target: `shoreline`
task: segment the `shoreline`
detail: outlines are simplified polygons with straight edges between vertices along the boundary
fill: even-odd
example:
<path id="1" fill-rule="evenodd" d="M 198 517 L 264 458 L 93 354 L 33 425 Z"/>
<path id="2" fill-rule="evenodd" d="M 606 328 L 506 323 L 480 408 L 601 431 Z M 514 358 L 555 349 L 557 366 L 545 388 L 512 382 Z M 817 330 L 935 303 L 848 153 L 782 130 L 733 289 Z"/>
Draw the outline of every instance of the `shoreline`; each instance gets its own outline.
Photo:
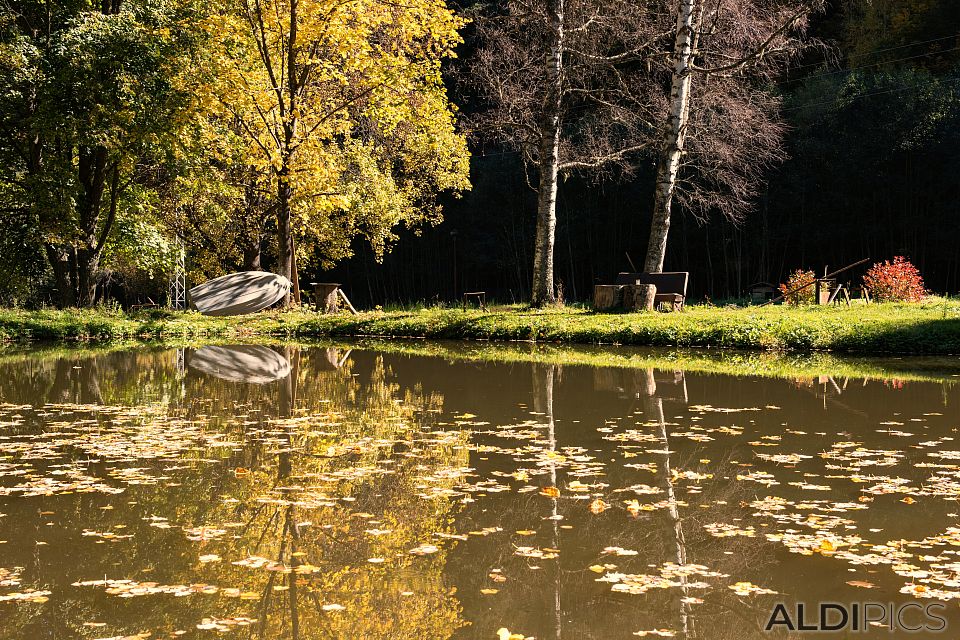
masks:
<path id="1" fill-rule="evenodd" d="M 729 308 L 692 306 L 679 313 L 644 312 L 601 314 L 578 306 L 535 310 L 517 306 L 492 307 L 487 311 L 437 307 L 410 310 L 365 312 L 358 315 L 323 315 L 308 311 L 269 311 L 247 316 L 211 317 L 196 313 L 156 309 L 129 314 L 106 310 L 0 310 L 0 342 L 88 342 L 217 339 L 248 339 L 258 337 L 297 339 L 340 338 L 390 338 L 595 345 L 723 349 L 801 353 L 827 352 L 860 355 L 960 355 L 960 300 L 934 299 L 925 303 L 860 305 L 852 307 L 762 307 Z"/>

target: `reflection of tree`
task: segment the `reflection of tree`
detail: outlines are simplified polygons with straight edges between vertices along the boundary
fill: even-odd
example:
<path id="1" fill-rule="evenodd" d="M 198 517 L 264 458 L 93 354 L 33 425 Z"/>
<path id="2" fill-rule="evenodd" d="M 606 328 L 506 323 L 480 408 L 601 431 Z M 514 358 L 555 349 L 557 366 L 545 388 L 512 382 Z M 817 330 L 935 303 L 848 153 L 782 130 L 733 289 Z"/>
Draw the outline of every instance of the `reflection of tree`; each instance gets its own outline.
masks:
<path id="1" fill-rule="evenodd" d="M 175 393 L 175 373 L 171 365 L 172 351 L 142 349 L 125 352 L 114 352 L 95 350 L 78 350 L 56 353 L 47 358 L 9 359 L 0 364 L 0 398 L 26 400 L 31 403 L 116 404 L 138 405 L 147 403 L 168 402 Z"/>
<path id="2" fill-rule="evenodd" d="M 324 397 L 346 392 L 354 404 L 332 405 L 343 428 L 336 441 L 308 435 L 297 417 L 296 398 L 305 395 L 301 370 L 317 372 L 310 361 L 303 362 L 297 353 L 290 353 L 293 376 L 280 384 L 280 417 L 271 427 L 280 440 L 272 474 L 268 462 L 252 475 L 254 499 L 221 514 L 225 522 L 238 516 L 256 545 L 246 551 L 275 561 L 274 572 L 242 567 L 235 571 L 236 580 L 251 590 L 255 582 L 262 584 L 256 637 L 324 638 L 329 637 L 359 638 L 446 637 L 460 624 L 454 602 L 448 598 L 442 577 L 443 552 L 424 558 L 412 557 L 408 551 L 446 529 L 449 498 L 434 500 L 427 508 L 417 496 L 425 477 L 445 467 L 460 466 L 463 449 L 454 449 L 454 443 L 426 448 L 419 440 L 431 425 L 433 413 L 416 411 L 414 407 L 437 407 L 440 398 L 426 398 L 414 389 L 400 402 L 381 359 L 375 364 L 367 385 L 346 390 L 341 385 L 325 389 Z M 382 464 L 398 444 L 408 453 L 391 466 Z M 341 383 L 357 384 L 348 372 L 337 372 Z M 388 532 L 374 536 L 363 533 L 364 529 Z M 384 558 L 382 566 L 368 562 L 369 558 Z M 346 607 L 343 611 L 325 611 L 331 605 Z M 382 514 L 373 526 L 370 514 Z M 337 498 L 354 498 L 352 503 Z"/>
<path id="3" fill-rule="evenodd" d="M 686 381 L 682 373 L 642 370 L 593 373 L 593 386 L 622 393 L 630 415 L 642 408 L 642 422 L 636 429 L 655 438 L 633 449 L 627 462 L 656 463 L 656 479 L 652 483 L 646 471 L 632 471 L 611 460 L 612 451 L 588 443 L 595 427 L 563 420 L 560 408 L 576 391 L 565 392 L 558 366 L 531 363 L 532 407 L 539 437 L 503 446 L 519 447 L 507 464 L 529 468 L 532 449 L 539 448 L 542 474 L 528 481 L 539 486 L 554 484 L 562 491 L 559 498 L 515 491 L 491 495 L 470 506 L 457 518 L 462 530 L 475 530 L 497 524 L 507 529 L 502 535 L 473 539 L 457 550 L 449 571 L 460 579 L 461 592 L 468 593 L 492 586 L 501 590 L 497 595 L 464 598 L 465 614 L 480 638 L 501 626 L 536 637 L 571 638 L 630 635 L 633 630 L 671 628 L 681 637 L 720 640 L 754 637 L 743 630 L 765 623 L 770 597 L 739 598 L 726 586 L 741 580 L 755 580 L 773 560 L 772 546 L 761 536 L 716 539 L 704 531 L 704 523 L 734 522 L 743 515 L 741 501 L 752 499 L 751 489 L 733 480 L 738 472 L 728 456 L 710 461 L 713 479 L 703 483 L 699 493 L 689 493 L 682 472 L 693 469 L 703 470 L 704 450 L 674 436 L 667 412 L 686 402 Z M 695 575 L 677 579 L 681 587 L 654 589 L 639 595 L 611 593 L 610 584 L 596 581 L 605 571 L 655 574 L 670 562 L 679 565 L 697 563 L 731 577 L 709 579 L 711 589 L 695 588 L 689 584 L 701 580 Z M 642 503 L 667 503 L 665 507 L 631 516 L 625 512 L 622 501 L 635 495 L 614 490 L 645 482 L 663 490 L 659 494 L 639 497 Z M 532 561 L 512 553 L 516 544 L 560 549 L 557 559 Z M 580 477 L 570 460 L 580 454 L 604 462 L 599 475 Z M 598 492 L 613 507 L 595 515 L 587 507 Z M 605 547 L 620 547 L 638 552 L 637 556 L 620 557 L 601 553 Z M 574 479 L 597 484 L 588 494 L 570 491 Z M 504 583 L 491 583 L 486 575 L 495 568 L 508 578 Z M 537 536 L 521 537 L 510 532 L 537 529 Z M 595 394 L 596 402 L 609 402 L 609 395 Z M 517 469 L 497 467 L 496 472 L 510 474 Z M 646 448 L 670 453 L 635 453 Z M 560 521 L 547 519 L 557 515 L 564 516 Z M 611 416 L 608 406 L 601 415 Z"/>
<path id="4" fill-rule="evenodd" d="M 678 565 L 687 565 L 687 550 L 683 524 L 680 514 L 672 474 L 670 443 L 664 414 L 662 398 L 657 396 L 657 387 L 653 368 L 642 370 L 644 382 L 642 386 L 645 414 L 657 423 L 661 447 L 662 462 L 660 468 L 661 481 L 665 489 L 668 505 L 666 510 L 672 523 L 676 561 Z M 687 584 L 687 577 L 681 574 L 680 579 L 683 596 L 680 601 L 680 626 L 685 638 L 695 638 L 694 621 L 691 615 L 691 606 L 688 600 L 691 594 Z"/>
<path id="5" fill-rule="evenodd" d="M 749 637 L 744 629 L 752 629 L 763 638 L 759 621 L 770 610 L 766 605 L 770 598 L 758 598 L 748 602 L 738 598 L 725 588 L 724 582 L 737 582 L 758 572 L 773 561 L 770 549 L 762 537 L 725 538 L 722 544 L 704 532 L 703 523 L 739 521 L 741 514 L 739 507 L 748 494 L 746 488 L 731 480 L 738 473 L 729 459 L 712 461 L 712 478 L 701 493 L 679 497 L 679 471 L 697 468 L 700 452 L 696 449 L 685 452 L 680 440 L 671 437 L 664 406 L 665 399 L 680 399 L 675 390 L 660 393 L 653 369 L 646 369 L 644 373 L 643 395 L 644 415 L 657 432 L 660 451 L 659 481 L 669 505 L 662 511 L 668 524 L 667 556 L 679 565 L 696 563 L 731 576 L 715 588 L 705 591 L 689 588 L 690 579 L 681 573 L 677 580 L 681 583 L 679 596 L 674 595 L 679 611 L 679 630 L 684 638 L 706 638 L 717 640 Z M 675 372 L 673 384 L 682 383 L 684 405 L 688 401 L 682 372 Z M 690 554 L 689 549 L 696 549 L 695 556 Z"/>
<path id="6" fill-rule="evenodd" d="M 49 543 L 27 581 L 49 583 L 56 594 L 56 616 L 45 613 L 51 637 L 75 637 L 84 633 L 84 621 L 123 621 L 100 636 L 153 631 L 155 636 L 191 628 L 202 620 L 228 627 L 243 617 L 252 619 L 251 635 L 261 638 L 445 638 L 461 625 L 457 603 L 442 577 L 449 545 L 433 534 L 448 532 L 454 500 L 446 493 L 467 461 L 464 433 L 437 433 L 436 417 L 444 398 L 394 383 L 389 367 L 378 357 L 362 376 L 353 375 L 354 362 L 343 351 L 286 349 L 292 372 L 288 378 L 268 385 L 240 385 L 190 373 L 182 381 L 184 396 L 168 409 L 186 424 L 202 423 L 210 438 L 175 459 L 136 463 L 147 484 L 134 484 L 114 500 L 94 493 L 64 499 L 56 509 L 57 528 L 43 529 L 36 502 L 23 499 L 4 509 L 32 547 L 32 535 L 45 535 Z M 164 365 L 174 367 L 172 353 L 106 355 L 110 362 L 100 368 L 104 400 L 156 392 L 158 380 L 177 382 L 159 374 Z M 211 584 L 220 591 L 180 598 L 161 593 L 125 600 L 112 596 L 96 598 L 68 587 L 70 581 L 109 578 L 170 585 Z M 0 637 L 20 637 L 35 616 L 23 615 L 0 623 Z M 126 533 L 134 537 L 94 547 L 95 539 L 77 539 L 82 531 Z M 408 551 L 427 542 L 442 550 L 419 558 Z M 198 556 L 217 553 L 224 560 L 199 565 Z M 4 399 L 31 397 L 24 390 L 4 391 Z M 58 365 L 43 365 L 47 381 L 56 379 Z M 232 564 L 257 556 L 269 564 Z M 118 368 L 144 376 L 113 377 Z M 81 358 L 79 371 L 97 371 Z M 107 460 L 100 472 L 119 467 Z"/>
<path id="7" fill-rule="evenodd" d="M 533 399 L 535 412 L 542 415 L 547 426 L 546 449 L 551 454 L 557 454 L 556 425 L 554 415 L 554 379 L 560 375 L 559 367 L 551 364 L 543 365 L 533 364 L 531 368 L 533 380 Z M 561 596 L 562 588 L 560 563 L 556 562 L 549 565 L 553 575 L 552 583 L 553 593 L 553 609 L 552 614 L 553 638 L 560 639 L 562 631 L 562 619 Z M 558 496 L 551 496 L 549 521 L 552 531 L 551 548 L 559 548 L 560 544 L 558 512 Z M 557 487 L 557 472 L 555 455 L 550 455 L 549 460 L 549 486 Z"/>

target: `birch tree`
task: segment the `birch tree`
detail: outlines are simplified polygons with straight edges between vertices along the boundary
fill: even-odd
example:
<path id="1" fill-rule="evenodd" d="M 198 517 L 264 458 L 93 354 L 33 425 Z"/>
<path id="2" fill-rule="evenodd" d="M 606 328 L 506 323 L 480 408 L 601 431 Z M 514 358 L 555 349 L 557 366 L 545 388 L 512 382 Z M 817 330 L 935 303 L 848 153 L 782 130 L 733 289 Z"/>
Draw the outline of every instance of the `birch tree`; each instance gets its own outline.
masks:
<path id="1" fill-rule="evenodd" d="M 663 270 L 674 199 L 678 194 L 694 215 L 705 216 L 715 210 L 733 220 L 739 219 L 750 205 L 763 176 L 763 170 L 783 158 L 782 139 L 784 129 L 778 117 L 779 99 L 770 93 L 770 84 L 803 48 L 815 43 L 804 40 L 810 15 L 824 5 L 820 0 L 676 0 L 672 50 L 670 55 L 669 102 L 657 159 L 655 194 L 651 226 L 643 267 L 649 273 Z M 721 128 L 730 136 L 725 140 L 714 133 Z"/>
<path id="2" fill-rule="evenodd" d="M 555 302 L 554 281 L 554 252 L 556 221 L 556 204 L 560 149 L 560 117 L 563 95 L 563 54 L 565 26 L 564 21 L 564 0 L 547 0 L 545 8 L 548 23 L 549 47 L 545 60 L 544 74 L 546 81 L 542 119 L 540 128 L 539 175 L 534 262 L 531 302 L 536 306 Z"/>
<path id="3" fill-rule="evenodd" d="M 631 172 L 642 153 L 654 143 L 653 137 L 659 100 L 642 61 L 659 38 L 643 4 L 584 0 L 511 0 L 500 14 L 480 14 L 476 18 L 480 47 L 465 69 L 461 80 L 480 98 L 482 109 L 473 122 L 477 138 L 519 152 L 536 175 L 536 232 L 531 297 L 534 307 L 556 302 L 553 265 L 558 187 L 563 177 L 576 172 L 592 176 Z"/>

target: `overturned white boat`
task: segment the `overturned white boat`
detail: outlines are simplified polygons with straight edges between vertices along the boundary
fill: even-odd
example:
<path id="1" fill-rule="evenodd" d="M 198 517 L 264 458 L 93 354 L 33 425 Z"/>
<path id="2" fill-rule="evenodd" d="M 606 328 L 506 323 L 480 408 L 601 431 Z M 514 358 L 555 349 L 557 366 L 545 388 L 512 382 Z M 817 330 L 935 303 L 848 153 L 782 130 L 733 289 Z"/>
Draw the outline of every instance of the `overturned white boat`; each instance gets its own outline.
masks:
<path id="1" fill-rule="evenodd" d="M 288 294 L 292 286 L 291 282 L 286 278 L 276 274 L 258 271 L 247 271 L 225 275 L 208 281 L 189 290 L 190 307 L 206 315 L 217 316 L 239 315 L 253 313 L 263 310 L 278 302 Z"/>

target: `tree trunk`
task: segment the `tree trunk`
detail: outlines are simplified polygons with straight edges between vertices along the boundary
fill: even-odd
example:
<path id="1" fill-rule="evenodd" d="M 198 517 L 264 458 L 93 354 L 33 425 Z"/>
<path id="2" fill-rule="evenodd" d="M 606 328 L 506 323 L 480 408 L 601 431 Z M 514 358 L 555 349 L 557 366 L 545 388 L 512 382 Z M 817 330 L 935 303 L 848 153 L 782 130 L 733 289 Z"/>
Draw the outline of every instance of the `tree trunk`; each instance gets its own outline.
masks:
<path id="1" fill-rule="evenodd" d="M 696 54 L 697 0 L 680 0 L 678 8 L 672 77 L 670 111 L 657 168 L 655 201 L 644 267 L 644 272 L 660 272 L 663 268 L 671 219 L 671 207 L 683 152 L 689 113 L 689 106 L 692 82 L 692 64 Z"/>
<path id="2" fill-rule="evenodd" d="M 92 306 L 95 300 L 96 280 L 102 246 L 101 238 L 105 238 L 109 231 L 108 225 L 104 223 L 104 230 L 100 231 L 101 215 L 108 174 L 107 151 L 102 146 L 92 148 L 81 148 L 78 153 L 78 176 L 82 191 L 78 203 L 78 215 L 80 223 L 80 240 L 76 257 L 77 281 L 76 302 L 79 307 Z M 116 186 L 116 168 L 111 186 L 111 209 L 115 210 Z"/>
<path id="3" fill-rule="evenodd" d="M 278 268 L 279 274 L 292 280 L 294 255 L 291 222 L 291 200 L 292 190 L 285 172 L 281 172 L 278 181 L 278 251 L 279 261 Z M 285 299 L 284 306 L 290 306 L 291 297 L 289 293 Z"/>
<path id="4" fill-rule="evenodd" d="M 539 153 L 539 179 L 533 280 L 531 304 L 536 307 L 555 303 L 554 280 L 554 251 L 556 220 L 556 205 L 558 180 L 560 132 L 560 112 L 562 97 L 562 75 L 564 32 L 564 0 L 548 0 L 547 7 L 553 39 L 550 51 L 546 58 L 545 71 L 548 80 L 540 131 L 541 137 Z"/>
<path id="5" fill-rule="evenodd" d="M 294 154 L 296 133 L 298 124 L 297 111 L 298 80 L 297 75 L 298 19 L 299 4 L 297 0 L 291 0 L 289 4 L 288 23 L 289 28 L 285 52 L 287 57 L 286 64 L 286 98 L 279 94 L 281 116 L 284 120 L 282 145 L 280 149 L 282 165 L 278 174 L 278 236 L 279 270 L 281 274 L 293 283 L 297 280 L 293 231 L 291 225 L 293 190 L 290 180 L 292 158 Z M 299 304 L 299 290 L 297 286 L 293 292 L 285 297 L 284 307 L 289 307 L 293 298 Z"/>
<path id="6" fill-rule="evenodd" d="M 78 258 L 77 262 L 78 274 L 77 307 L 90 307 L 94 305 L 96 297 L 97 273 L 99 269 L 99 256 L 95 254 L 91 249 L 83 248 L 78 251 Z"/>
<path id="7" fill-rule="evenodd" d="M 69 252 L 65 248 L 46 243 L 45 248 L 46 255 L 53 271 L 58 295 L 58 308 L 74 307 L 76 303 L 73 285 L 71 281 L 71 268 Z"/>
<path id="8" fill-rule="evenodd" d="M 259 271 L 262 269 L 261 258 L 261 239 L 259 235 L 254 238 L 248 238 L 246 243 L 242 246 L 243 262 L 243 271 Z"/>

